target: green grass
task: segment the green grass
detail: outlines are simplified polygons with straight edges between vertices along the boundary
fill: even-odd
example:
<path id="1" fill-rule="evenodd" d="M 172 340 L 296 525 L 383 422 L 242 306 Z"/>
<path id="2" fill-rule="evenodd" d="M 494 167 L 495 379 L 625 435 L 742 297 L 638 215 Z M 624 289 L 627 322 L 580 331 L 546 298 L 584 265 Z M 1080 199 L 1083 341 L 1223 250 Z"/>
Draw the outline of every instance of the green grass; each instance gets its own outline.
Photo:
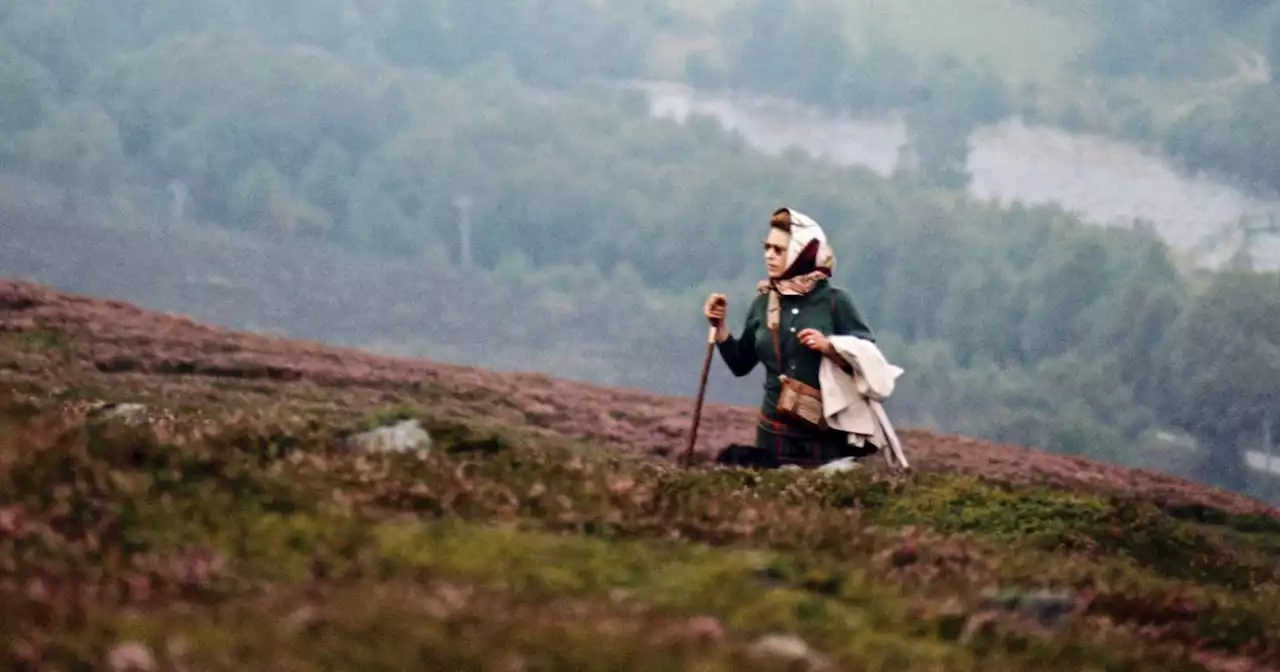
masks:
<path id="1" fill-rule="evenodd" d="M 67 362 L 71 352 L 70 340 L 61 332 L 45 329 L 33 329 L 16 332 L 0 332 L 0 367 L 20 368 L 24 356 L 35 355 L 46 356 L 52 354 L 61 363 Z"/>
<path id="2" fill-rule="evenodd" d="M 1193 669 L 1183 647 L 1197 644 L 1234 650 L 1280 643 L 1267 615 L 1280 607 L 1274 550 L 1280 542 L 1275 526 L 1185 510 L 1177 517 L 1151 504 L 1089 495 L 1006 487 L 959 475 L 866 473 L 837 477 L 715 469 L 685 471 L 659 461 L 623 459 L 576 444 L 534 438 L 520 429 L 434 418 L 430 404 L 405 402 L 355 415 L 273 410 L 225 424 L 203 439 L 157 440 L 147 429 L 108 422 L 59 424 L 14 411 L 0 444 L 0 513 L 0 566 L 13 581 L 0 581 L 0 620 L 15 626 L 0 640 L 0 660 L 18 665 L 36 655 L 67 669 L 96 665 L 123 643 L 138 642 L 165 664 L 183 661 L 197 669 L 401 669 L 416 665 L 462 669 L 774 669 L 751 646 L 764 635 L 794 634 L 840 669 Z M 354 455 L 340 440 L 353 430 L 408 417 L 422 418 L 439 446 L 426 457 Z M 989 594 L 1021 595 L 1038 588 L 1067 590 L 1079 612 L 1047 627 L 1019 618 L 1015 605 L 993 606 Z M 235 411 L 213 405 L 204 416 Z"/>

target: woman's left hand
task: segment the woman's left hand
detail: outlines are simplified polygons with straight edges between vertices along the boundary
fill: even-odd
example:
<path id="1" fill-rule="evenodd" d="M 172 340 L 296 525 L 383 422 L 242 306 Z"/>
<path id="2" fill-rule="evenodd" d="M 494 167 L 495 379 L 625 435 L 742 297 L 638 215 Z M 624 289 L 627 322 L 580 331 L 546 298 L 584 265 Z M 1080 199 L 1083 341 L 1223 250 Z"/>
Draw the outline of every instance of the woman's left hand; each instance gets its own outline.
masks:
<path id="1" fill-rule="evenodd" d="M 809 328 L 801 331 L 796 336 L 804 346 L 812 350 L 820 352 L 825 352 L 828 348 L 830 344 L 829 339 L 816 329 Z"/>

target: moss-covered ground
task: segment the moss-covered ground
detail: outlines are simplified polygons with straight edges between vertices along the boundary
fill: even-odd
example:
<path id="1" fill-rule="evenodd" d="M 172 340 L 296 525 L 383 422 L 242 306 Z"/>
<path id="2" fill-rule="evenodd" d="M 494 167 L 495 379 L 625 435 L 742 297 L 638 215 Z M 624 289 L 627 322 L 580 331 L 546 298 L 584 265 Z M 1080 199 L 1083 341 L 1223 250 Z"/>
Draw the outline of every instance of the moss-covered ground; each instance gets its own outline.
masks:
<path id="1" fill-rule="evenodd" d="M 1108 471 L 1107 483 L 1133 482 L 1143 487 L 1087 487 L 1045 456 L 955 441 L 935 444 L 936 466 L 914 473 L 891 472 L 880 462 L 847 474 L 755 472 L 699 464 L 687 469 L 653 451 L 623 449 L 631 435 L 608 422 L 646 422 L 643 396 L 618 393 L 591 410 L 605 428 L 573 434 L 578 421 L 555 403 L 565 394 L 589 401 L 594 391 L 546 382 L 531 403 L 491 380 L 468 388 L 439 371 L 408 375 L 348 353 L 231 337 L 117 307 L 15 294 L 0 305 L 0 668 L 19 670 L 688 670 L 819 669 L 876 670 L 1260 670 L 1280 667 L 1280 519 L 1221 494 Z M 430 451 L 368 455 L 345 440 L 354 433 L 405 419 L 419 419 L 435 440 Z M 938 444 L 987 453 L 1001 477 L 983 473 L 974 456 L 948 463 Z M 143 410 L 102 409 L 103 402 L 142 403 Z"/>
<path id="2" fill-rule="evenodd" d="M 247 408 L 208 398 L 197 422 L 173 418 L 168 431 L 10 397 L 0 427 L 0 650 L 12 669 L 83 669 L 134 662 L 160 669 L 585 669 L 783 669 L 785 661 L 752 645 L 767 635 L 793 635 L 807 643 L 806 666 L 839 669 L 928 670 L 1053 669 L 1201 669 L 1228 654 L 1272 661 L 1279 643 L 1277 574 L 1280 527 L 1274 520 L 1179 518 L 1151 503 L 1110 496 L 1005 487 L 970 477 L 868 470 L 837 476 L 677 467 L 666 461 L 623 458 L 583 446 L 531 438 L 513 429 L 436 420 L 425 405 L 421 414 L 437 443 L 429 453 L 375 455 L 359 453 L 341 440 L 352 431 L 415 414 L 405 402 L 332 418 L 282 405 Z"/>

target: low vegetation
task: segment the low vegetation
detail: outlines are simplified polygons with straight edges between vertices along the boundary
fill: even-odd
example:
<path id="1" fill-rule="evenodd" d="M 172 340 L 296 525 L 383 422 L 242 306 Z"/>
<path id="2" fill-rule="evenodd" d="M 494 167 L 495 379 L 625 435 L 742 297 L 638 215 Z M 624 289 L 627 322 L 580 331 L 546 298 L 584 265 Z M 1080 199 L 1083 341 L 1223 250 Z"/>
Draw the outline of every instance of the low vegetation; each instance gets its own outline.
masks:
<path id="1" fill-rule="evenodd" d="M 847 475 L 764 473 L 701 465 L 686 469 L 645 451 L 607 449 L 556 431 L 552 409 L 485 413 L 457 382 L 466 370 L 442 370 L 413 386 L 378 381 L 359 354 L 297 345 L 299 368 L 292 376 L 231 375 L 234 369 L 154 372 L 141 364 L 117 372 L 80 364 L 84 347 L 158 349 L 119 325 L 94 334 L 47 327 L 2 335 L 0 423 L 0 658 L 9 669 L 406 669 L 755 669 L 1036 670 L 1247 669 L 1280 662 L 1280 635 L 1271 616 L 1280 608 L 1280 520 L 1261 507 L 1193 505 L 1137 487 L 1127 492 L 993 478 L 939 468 L 900 474 L 879 464 Z M 353 448 L 351 435 L 406 419 L 417 419 L 433 436 L 430 450 L 372 454 Z M 188 345 L 212 352 L 252 354 L 254 339 L 231 335 Z M 308 371 L 309 356 L 348 370 L 345 381 Z M 625 418 L 621 391 L 604 402 Z M 103 315 L 105 303 L 81 304 L 84 315 Z M 1043 455 L 1026 451 L 1027 468 Z"/>
<path id="2" fill-rule="evenodd" d="M 190 310 L 232 324 L 428 356 L 685 393 L 699 364 L 698 307 L 709 291 L 729 292 L 735 325 L 759 275 L 759 224 L 779 205 L 797 206 L 824 224 L 839 258 L 835 282 L 849 290 L 891 359 L 910 364 L 896 395 L 899 415 L 920 426 L 1132 465 L 1141 463 L 1131 446 L 1145 436 L 1175 431 L 1205 447 L 1175 464 L 1166 453 L 1144 463 L 1254 496 L 1276 496 L 1274 480 L 1240 467 L 1239 452 L 1262 445 L 1276 400 L 1276 331 L 1252 327 L 1275 323 L 1280 273 L 1190 274 L 1150 227 L 1092 228 L 1058 208 L 977 202 L 961 192 L 970 130 L 1020 113 L 1077 129 L 1138 128 L 1199 169 L 1236 165 L 1265 183 L 1272 100 L 1261 38 L 1244 39 L 1244 27 L 1272 24 L 1276 3 L 967 1 L 920 19 L 922 3 L 734 0 L 692 9 L 686 0 L 600 3 L 585 0 L 388 2 L 189 2 L 169 8 L 121 1 L 88 4 L 57 0 L 0 11 L 0 216 L 7 234 L 0 265 L 46 283 Z M 867 168 L 841 167 L 799 152 L 771 156 L 705 117 L 683 125 L 655 118 L 642 95 L 624 82 L 679 74 L 699 89 L 775 94 L 855 115 L 902 111 L 922 173 L 885 179 Z M 1162 88 L 1190 86 L 1205 102 L 1145 97 L 1139 84 Z M 1242 34 L 1225 66 L 1212 57 L 1218 35 Z M 1186 107 L 1177 134 L 1148 117 Z M 417 289 L 451 286 L 440 309 Z M 459 215 L 465 208 L 475 234 L 463 236 Z M 482 353 L 472 347 L 475 332 L 490 334 Z"/>

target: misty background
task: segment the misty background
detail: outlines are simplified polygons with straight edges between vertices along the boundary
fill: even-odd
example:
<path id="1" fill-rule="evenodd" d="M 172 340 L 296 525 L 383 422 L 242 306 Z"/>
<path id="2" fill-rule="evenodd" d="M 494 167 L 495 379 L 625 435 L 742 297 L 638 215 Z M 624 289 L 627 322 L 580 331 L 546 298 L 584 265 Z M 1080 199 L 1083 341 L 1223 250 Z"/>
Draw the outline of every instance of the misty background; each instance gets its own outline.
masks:
<path id="1" fill-rule="evenodd" d="M 700 307 L 708 291 L 727 291 L 735 333 L 763 269 L 759 244 L 771 210 L 787 204 L 815 217 L 830 234 L 839 261 L 835 282 L 850 291 L 892 360 L 907 370 L 887 408 L 899 423 L 1154 468 L 1280 502 L 1280 462 L 1268 458 L 1280 428 L 1280 172 L 1274 159 L 1280 146 L 1280 2 L 1232 0 L 956 0 L 945 4 L 923 0 L 328 0 L 142 2 L 49 0 L 0 6 L 0 274 L 184 314 L 223 325 L 496 369 L 523 370 L 682 395 L 695 393 L 706 331 Z M 758 404 L 762 372 L 734 380 L 717 360 L 707 394 L 712 401 Z"/>

